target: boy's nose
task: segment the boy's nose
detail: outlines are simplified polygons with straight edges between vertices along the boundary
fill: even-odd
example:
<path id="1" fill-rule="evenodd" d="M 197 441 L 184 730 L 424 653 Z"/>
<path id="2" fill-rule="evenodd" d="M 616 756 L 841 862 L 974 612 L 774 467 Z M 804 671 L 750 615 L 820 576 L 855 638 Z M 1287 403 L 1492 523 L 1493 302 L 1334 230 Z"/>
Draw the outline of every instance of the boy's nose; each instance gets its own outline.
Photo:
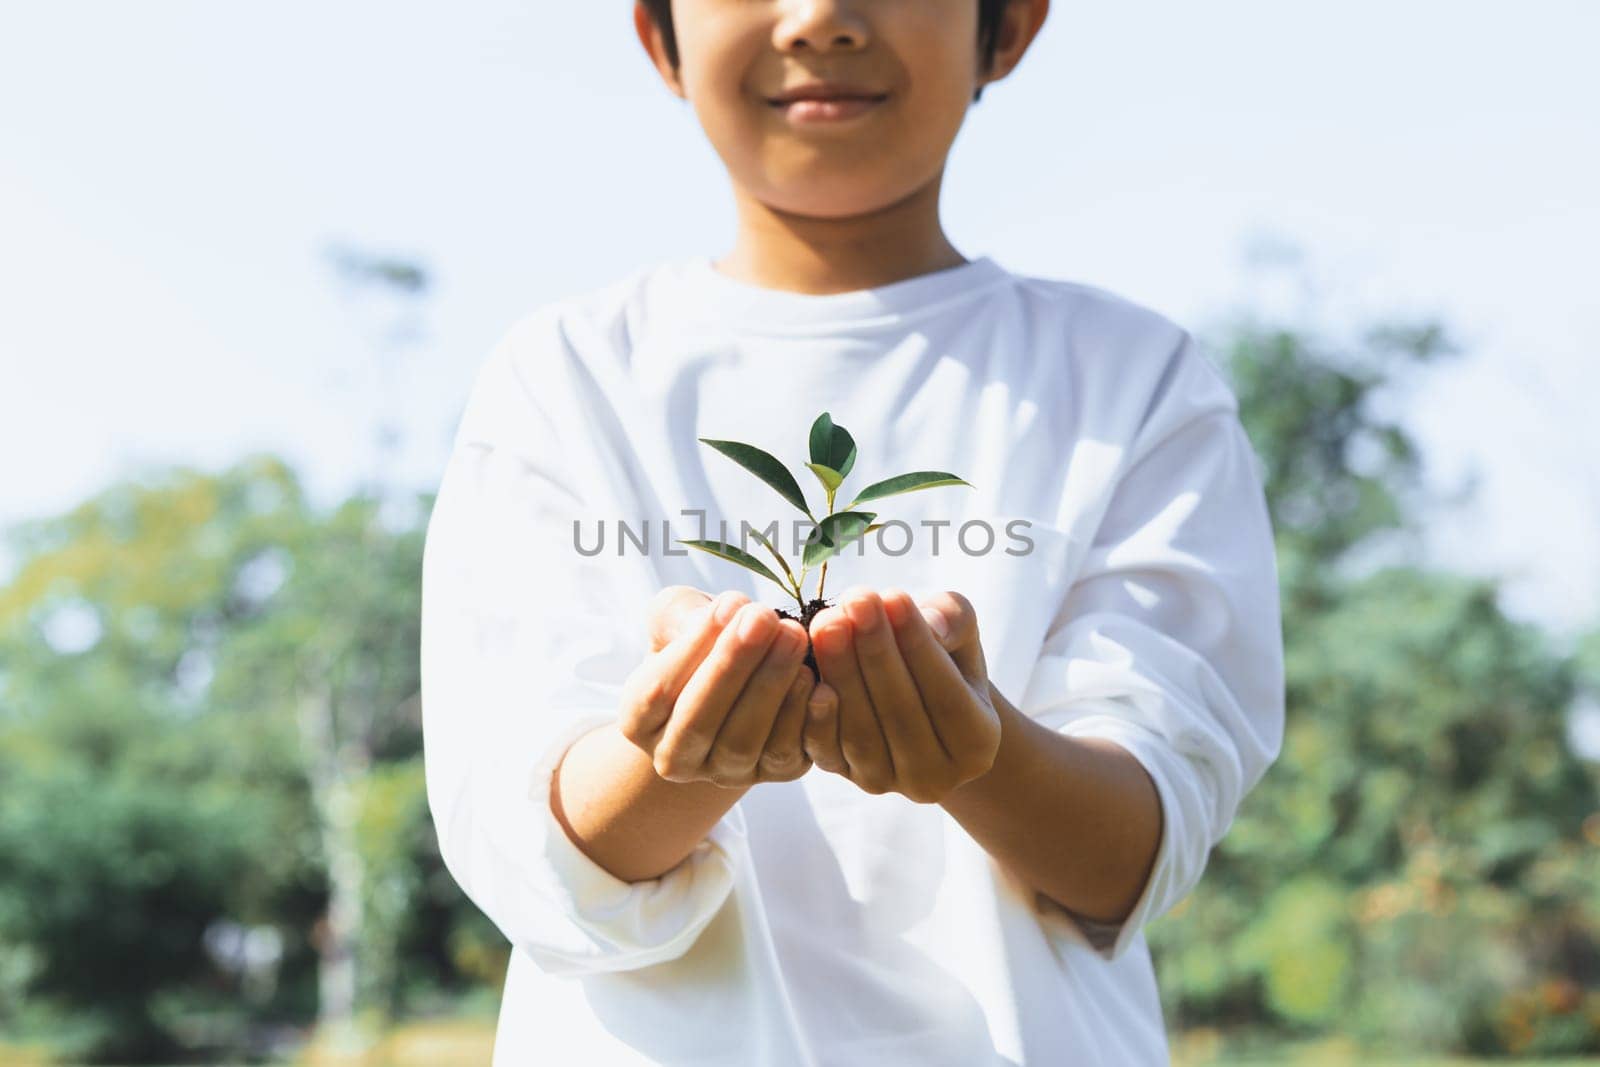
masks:
<path id="1" fill-rule="evenodd" d="M 859 50 L 868 41 L 869 33 L 865 21 L 852 3 L 841 0 L 795 0 L 782 5 L 774 36 L 776 46 L 783 51 L 793 50 L 827 52 L 834 49 Z"/>

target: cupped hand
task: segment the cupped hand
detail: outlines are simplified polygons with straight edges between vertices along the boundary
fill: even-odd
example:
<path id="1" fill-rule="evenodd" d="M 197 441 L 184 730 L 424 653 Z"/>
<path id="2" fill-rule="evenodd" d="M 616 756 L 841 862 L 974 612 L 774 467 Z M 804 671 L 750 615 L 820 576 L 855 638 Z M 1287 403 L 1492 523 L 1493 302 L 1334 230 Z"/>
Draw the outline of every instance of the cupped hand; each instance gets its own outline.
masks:
<path id="1" fill-rule="evenodd" d="M 650 755 L 658 775 L 673 782 L 707 781 L 727 789 L 797 779 L 812 767 L 803 745 L 806 706 L 814 685 L 812 673 L 803 664 L 808 642 L 801 625 L 733 590 L 716 597 L 688 586 L 671 586 L 657 594 L 648 610 L 651 651 L 625 681 L 619 728 L 626 738 Z"/>
<path id="2" fill-rule="evenodd" d="M 818 613 L 812 621 L 811 638 L 821 677 L 809 705 L 803 744 L 808 755 L 821 769 L 843 775 L 871 794 L 898 792 L 919 803 L 938 803 L 961 785 L 987 772 L 993 765 L 1000 743 L 1001 721 L 992 703 L 975 610 L 965 596 L 949 590 L 917 601 L 902 589 L 875 591 L 857 585 L 846 591 L 839 603 Z"/>

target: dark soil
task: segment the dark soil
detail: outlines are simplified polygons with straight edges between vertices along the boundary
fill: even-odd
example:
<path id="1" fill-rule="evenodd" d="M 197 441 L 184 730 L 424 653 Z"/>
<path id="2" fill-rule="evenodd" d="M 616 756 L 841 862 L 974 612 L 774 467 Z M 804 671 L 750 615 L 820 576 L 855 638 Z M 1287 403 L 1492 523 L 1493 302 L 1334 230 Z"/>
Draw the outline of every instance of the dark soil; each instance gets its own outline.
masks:
<path id="1" fill-rule="evenodd" d="M 833 599 L 812 598 L 805 606 L 803 612 L 798 613 L 793 609 L 783 608 L 774 610 L 781 617 L 798 621 L 808 633 L 813 619 L 819 612 L 835 603 Z M 808 642 L 807 654 L 804 661 L 811 670 L 815 679 L 821 679 L 815 662 L 814 653 Z"/>

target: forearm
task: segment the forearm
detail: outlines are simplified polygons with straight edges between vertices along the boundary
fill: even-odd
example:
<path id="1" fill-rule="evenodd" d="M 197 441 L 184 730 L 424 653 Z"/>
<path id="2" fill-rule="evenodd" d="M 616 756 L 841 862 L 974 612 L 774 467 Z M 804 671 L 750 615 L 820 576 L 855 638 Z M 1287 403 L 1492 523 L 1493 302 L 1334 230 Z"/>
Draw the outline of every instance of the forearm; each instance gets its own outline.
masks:
<path id="1" fill-rule="evenodd" d="M 684 860 L 749 788 L 724 788 L 708 782 L 675 783 L 657 776 L 650 756 L 627 739 L 613 722 L 583 735 L 569 747 L 552 776 L 550 803 L 554 814 L 577 846 L 600 866 L 619 878 L 632 883 L 658 877 Z"/>
<path id="2" fill-rule="evenodd" d="M 1133 909 L 1150 875 L 1162 829 L 1162 812 L 1156 787 L 1139 761 L 1115 742 L 1061 735 L 1024 715 L 991 685 L 991 697 L 1002 722 L 1002 740 L 991 770 L 958 788 L 942 802 L 946 810 L 994 857 L 1032 887 L 1074 913 L 1101 922 L 1121 922 Z"/>

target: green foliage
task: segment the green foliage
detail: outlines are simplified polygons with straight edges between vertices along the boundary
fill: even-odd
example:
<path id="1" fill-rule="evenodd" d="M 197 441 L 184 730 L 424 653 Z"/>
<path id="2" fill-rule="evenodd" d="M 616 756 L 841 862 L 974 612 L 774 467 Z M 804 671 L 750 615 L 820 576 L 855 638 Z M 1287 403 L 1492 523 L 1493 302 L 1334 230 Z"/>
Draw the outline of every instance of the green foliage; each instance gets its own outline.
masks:
<path id="1" fill-rule="evenodd" d="M 901 475 L 872 484 L 864 488 L 849 505 L 852 509 L 856 504 L 916 490 L 951 485 L 970 485 L 966 481 L 944 472 L 920 471 Z"/>
<path id="2" fill-rule="evenodd" d="M 365 874 L 366 920 L 362 933 L 361 955 L 368 965 L 362 970 L 363 1001 L 393 1012 L 401 1008 L 400 945 L 412 912 L 424 890 L 425 870 L 416 862 L 419 849 L 432 833 L 426 799 L 424 768 L 420 755 L 381 765 L 359 782 L 357 833 Z"/>
<path id="3" fill-rule="evenodd" d="M 803 555 L 804 564 L 808 567 L 817 565 L 836 555 L 840 550 L 861 537 L 876 516 L 869 512 L 844 511 L 830 514 L 820 523 L 815 537 L 806 544 Z"/>
<path id="4" fill-rule="evenodd" d="M 1563 1051 L 1600 1051 L 1600 1017 L 1570 998 L 1557 1037 L 1536 1038 L 1528 994 L 1558 976 L 1600 988 L 1595 842 L 1596 778 L 1566 743 L 1566 714 L 1577 694 L 1574 664 L 1557 655 L 1543 632 L 1505 617 L 1493 581 L 1440 574 L 1404 557 L 1376 567 L 1373 560 L 1398 555 L 1417 508 L 1417 450 L 1401 428 L 1378 417 L 1375 399 L 1409 363 L 1424 364 L 1451 350 L 1438 328 L 1374 330 L 1357 351 L 1337 351 L 1291 331 L 1245 326 L 1226 345 L 1243 421 L 1261 458 L 1277 542 L 1283 598 L 1288 715 L 1282 755 L 1248 798 L 1194 893 L 1150 931 L 1168 1015 L 1182 1026 L 1276 1025 L 1284 1034 L 1340 1033 L 1376 1044 L 1456 1052 Z"/>
<path id="5" fill-rule="evenodd" d="M 214 476 L 184 469 L 111 487 L 67 512 L 9 531 L 19 568 L 0 596 L 0 1050 L 45 1039 L 72 1058 L 241 1057 L 253 1027 L 315 1018 L 336 837 L 360 869 L 359 1008 L 396 1014 L 498 987 L 508 946 L 442 868 L 428 815 L 420 751 L 417 663 L 422 522 L 386 530 L 373 501 L 357 496 L 324 515 L 313 510 L 283 463 L 258 456 Z M 1564 658 L 1541 631 L 1504 615 L 1494 582 L 1437 572 L 1406 546 L 1425 512 L 1416 446 L 1378 401 L 1410 373 L 1453 351 L 1438 326 L 1382 327 L 1343 347 L 1301 331 L 1242 323 L 1220 345 L 1264 474 L 1283 594 L 1288 718 L 1281 756 L 1245 802 L 1196 891 L 1149 931 L 1173 1028 L 1264 1029 L 1281 1038 L 1344 1038 L 1438 1052 L 1578 1055 L 1600 1052 L 1600 785 L 1566 743 L 1567 709 L 1600 693 L 1600 629 Z M 878 524 L 855 504 L 962 480 L 942 472 L 915 472 L 869 485 L 842 511 L 833 502 L 857 461 L 856 441 L 825 414 L 812 424 L 806 464 L 827 494 L 827 508 L 798 575 L 759 532 L 776 565 L 707 541 L 697 545 L 802 595 L 805 572 Z M 283 957 L 264 973 L 244 974 L 208 953 L 206 935 L 225 924 L 277 933 Z M 707 440 L 809 515 L 798 481 L 760 449 Z"/>
<path id="6" fill-rule="evenodd" d="M 183 986 L 198 994 L 213 974 L 201 940 L 209 920 L 227 910 L 234 878 L 270 847 L 252 804 L 215 781 L 184 790 L 137 774 L 106 773 L 86 762 L 72 767 L 59 762 L 42 773 L 7 760 L 4 775 L 6 802 L 0 809 L 0 934 L 15 962 L 25 948 L 25 993 L 66 1016 L 91 1005 L 97 1026 L 90 1051 L 137 1060 L 173 1053 L 176 1044 L 153 1015 L 151 993 Z"/>
<path id="7" fill-rule="evenodd" d="M 357 933 L 361 1005 L 402 1011 L 405 995 L 460 988 L 487 972 L 458 970 L 453 953 L 460 929 L 479 939 L 482 962 L 494 954 L 481 920 L 442 870 L 427 815 L 421 767 L 416 671 L 421 524 L 392 533 L 378 524 L 375 502 L 357 497 L 324 516 L 309 509 L 291 473 L 277 460 L 257 457 L 215 476 L 183 470 L 115 486 L 69 512 L 10 530 L 20 569 L 0 594 L 0 938 L 0 1036 L 49 1038 L 59 1054 L 137 1060 L 242 1049 L 252 1023 L 309 1019 L 317 1009 L 317 959 L 330 887 L 325 816 L 308 775 L 315 761 L 335 766 L 352 815 L 351 842 L 360 862 L 363 921 Z M 277 933 L 282 957 L 264 970 L 244 971 L 207 951 L 207 935 L 226 925 Z M 320 740 L 303 730 L 308 693 L 326 697 L 328 733 Z"/>
<path id="8" fill-rule="evenodd" d="M 808 567 L 823 566 L 817 594 L 820 599 L 828 560 L 878 526 L 873 523 L 877 513 L 854 510 L 856 504 L 920 489 L 971 484 L 947 472 L 930 471 L 907 473 L 867 486 L 845 510 L 834 511 L 835 494 L 856 463 L 857 448 L 853 437 L 824 411 L 813 423 L 808 438 L 809 467 L 826 490 L 827 513 L 820 522 L 812 514 L 796 479 L 776 457 L 757 447 L 733 441 L 699 438 L 704 443 L 725 455 L 761 479 L 816 524 L 804 547 L 801 571 L 798 578 L 771 542 L 757 531 L 754 536 L 775 556 L 784 573 L 783 580 L 743 548 L 715 540 L 698 539 L 677 541 L 739 565 L 773 582 L 794 598 L 803 611 L 806 605 L 804 581 Z"/>
<path id="9" fill-rule="evenodd" d="M 815 420 L 810 432 L 809 441 L 810 461 L 807 465 L 817 476 L 825 487 L 831 512 L 833 495 L 853 468 L 857 452 L 853 438 L 845 429 L 834 424 L 829 413 L 825 412 Z"/>
<path id="10" fill-rule="evenodd" d="M 774 489 L 788 502 L 792 504 L 808 517 L 813 517 L 798 483 L 781 461 L 762 449 L 738 442 L 700 438 L 702 442 L 732 459 Z"/>
<path id="11" fill-rule="evenodd" d="M 782 586 L 784 582 L 758 559 L 736 546 L 716 540 L 680 540 L 679 543 L 700 549 L 744 567 Z M 761 542 L 770 547 L 770 544 L 764 537 Z"/>
<path id="12" fill-rule="evenodd" d="M 1268 897 L 1261 912 L 1241 936 L 1235 950 L 1243 967 L 1262 976 L 1267 1003 L 1280 1016 L 1296 1023 L 1326 1023 L 1335 1020 L 1349 995 L 1353 971 L 1347 897 L 1338 884 L 1310 873 L 1287 882 Z"/>

